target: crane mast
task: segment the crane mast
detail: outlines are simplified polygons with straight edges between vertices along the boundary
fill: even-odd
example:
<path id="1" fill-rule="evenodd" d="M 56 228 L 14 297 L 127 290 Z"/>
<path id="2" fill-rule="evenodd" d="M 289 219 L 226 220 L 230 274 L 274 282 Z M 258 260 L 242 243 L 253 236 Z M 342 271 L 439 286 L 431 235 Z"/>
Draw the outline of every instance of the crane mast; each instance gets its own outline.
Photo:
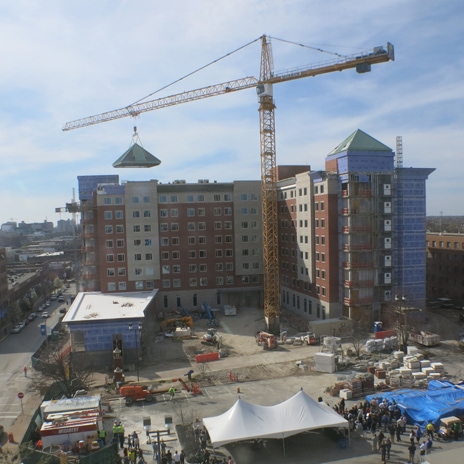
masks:
<path id="1" fill-rule="evenodd" d="M 350 56 L 340 57 L 321 64 L 303 67 L 279 73 L 274 73 L 271 43 L 265 34 L 261 38 L 261 60 L 259 80 L 251 76 L 148 101 L 66 123 L 62 131 L 67 131 L 130 116 L 137 116 L 145 112 L 255 87 L 258 95 L 260 122 L 260 148 L 262 195 L 263 257 L 264 271 L 264 314 L 268 331 L 277 332 L 280 321 L 280 302 L 278 244 L 277 183 L 275 126 L 275 105 L 273 97 L 273 84 L 354 68 L 359 73 L 370 72 L 372 64 L 377 64 L 394 60 L 394 46 L 387 42 L 387 48 L 376 47 L 369 51 Z"/>

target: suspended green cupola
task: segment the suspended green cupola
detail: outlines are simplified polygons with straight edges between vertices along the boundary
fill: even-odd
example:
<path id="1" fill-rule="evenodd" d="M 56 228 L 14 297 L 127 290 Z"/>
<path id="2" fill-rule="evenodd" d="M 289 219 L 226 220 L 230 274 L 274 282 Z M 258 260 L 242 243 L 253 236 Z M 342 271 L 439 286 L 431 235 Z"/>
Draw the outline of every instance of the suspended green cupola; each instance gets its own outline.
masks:
<path id="1" fill-rule="evenodd" d="M 157 158 L 151 154 L 141 146 L 141 143 L 137 133 L 137 129 L 138 128 L 134 127 L 134 134 L 132 138 L 132 143 L 129 149 L 111 165 L 115 168 L 149 168 L 157 166 L 162 162 Z M 140 144 L 136 142 L 140 142 Z"/>

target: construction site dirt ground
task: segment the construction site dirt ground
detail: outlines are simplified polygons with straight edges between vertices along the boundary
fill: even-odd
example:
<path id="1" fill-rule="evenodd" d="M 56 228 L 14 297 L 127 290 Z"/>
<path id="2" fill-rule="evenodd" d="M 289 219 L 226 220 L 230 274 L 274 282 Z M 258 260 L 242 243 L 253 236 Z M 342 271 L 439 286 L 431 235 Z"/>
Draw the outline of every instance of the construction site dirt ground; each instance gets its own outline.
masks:
<path id="1" fill-rule="evenodd" d="M 267 350 L 256 344 L 255 333 L 266 329 L 263 310 L 259 308 L 244 308 L 237 311 L 237 316 L 227 316 L 216 312 L 217 330 L 222 339 L 220 351 L 221 358 L 228 360 L 227 364 L 235 366 L 234 373 L 242 381 L 247 381 L 284 377 L 288 375 L 317 375 L 312 369 L 314 355 L 322 347 L 303 344 L 296 345 L 279 343 L 277 349 Z M 143 365 L 153 370 L 162 372 L 179 369 L 189 369 L 193 366 L 197 374 L 202 374 L 203 382 L 229 382 L 230 371 L 226 369 L 221 373 L 221 361 L 202 364 L 195 364 L 195 355 L 218 351 L 216 346 L 202 343 L 202 337 L 209 328 L 207 319 L 194 320 L 193 332 L 196 338 L 179 340 L 164 337 L 160 330 L 160 322 L 151 317 L 144 326 L 143 350 Z M 421 329 L 440 334 L 441 345 L 434 347 L 417 346 L 429 358 L 436 361 L 446 360 L 448 372 L 453 377 L 461 374 L 463 351 L 458 342 L 460 330 L 464 330 L 464 324 L 459 325 L 459 312 L 434 310 L 426 313 L 424 325 Z M 285 312 L 280 322 L 282 329 L 287 330 L 289 338 L 300 332 L 305 325 L 304 319 Z M 390 353 L 367 353 L 363 348 L 362 353 L 365 360 L 375 360 Z M 342 339 L 345 351 L 352 346 L 350 338 Z M 355 357 L 345 359 L 349 365 L 359 362 Z M 291 360 L 298 359 L 305 368 L 300 368 Z"/>

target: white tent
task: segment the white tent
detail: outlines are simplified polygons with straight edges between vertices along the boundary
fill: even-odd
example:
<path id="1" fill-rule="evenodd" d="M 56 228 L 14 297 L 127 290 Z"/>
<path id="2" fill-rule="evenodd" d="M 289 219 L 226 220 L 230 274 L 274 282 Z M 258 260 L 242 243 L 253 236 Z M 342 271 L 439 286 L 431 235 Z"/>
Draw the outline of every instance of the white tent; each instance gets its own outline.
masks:
<path id="1" fill-rule="evenodd" d="M 218 416 L 202 419 L 209 434 L 213 446 L 218 447 L 233 442 L 255 439 L 274 438 L 282 439 L 305 431 L 327 427 L 349 428 L 349 422 L 324 403 L 315 401 L 301 390 L 288 400 L 273 406 L 263 406 L 251 404 L 239 398 L 229 410 Z"/>

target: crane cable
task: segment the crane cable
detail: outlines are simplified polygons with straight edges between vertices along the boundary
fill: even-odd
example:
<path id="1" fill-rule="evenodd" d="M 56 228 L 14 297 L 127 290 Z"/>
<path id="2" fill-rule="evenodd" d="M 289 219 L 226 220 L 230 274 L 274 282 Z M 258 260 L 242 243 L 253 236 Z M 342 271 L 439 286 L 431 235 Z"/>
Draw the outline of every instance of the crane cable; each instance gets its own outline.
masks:
<path id="1" fill-rule="evenodd" d="M 280 41 L 286 43 L 299 46 L 305 48 L 311 49 L 318 52 L 331 54 L 337 56 L 341 58 L 345 58 L 345 56 L 338 53 L 329 51 L 319 48 L 318 48 L 303 44 L 294 42 L 287 40 L 268 36 L 272 39 Z"/>
<path id="2" fill-rule="evenodd" d="M 163 90 L 175 84 L 212 65 L 233 54 L 258 41 L 262 39 L 262 35 L 248 43 L 234 50 L 211 62 L 185 75 L 153 92 L 129 105 L 126 108 L 128 109 L 133 106 Z"/>

